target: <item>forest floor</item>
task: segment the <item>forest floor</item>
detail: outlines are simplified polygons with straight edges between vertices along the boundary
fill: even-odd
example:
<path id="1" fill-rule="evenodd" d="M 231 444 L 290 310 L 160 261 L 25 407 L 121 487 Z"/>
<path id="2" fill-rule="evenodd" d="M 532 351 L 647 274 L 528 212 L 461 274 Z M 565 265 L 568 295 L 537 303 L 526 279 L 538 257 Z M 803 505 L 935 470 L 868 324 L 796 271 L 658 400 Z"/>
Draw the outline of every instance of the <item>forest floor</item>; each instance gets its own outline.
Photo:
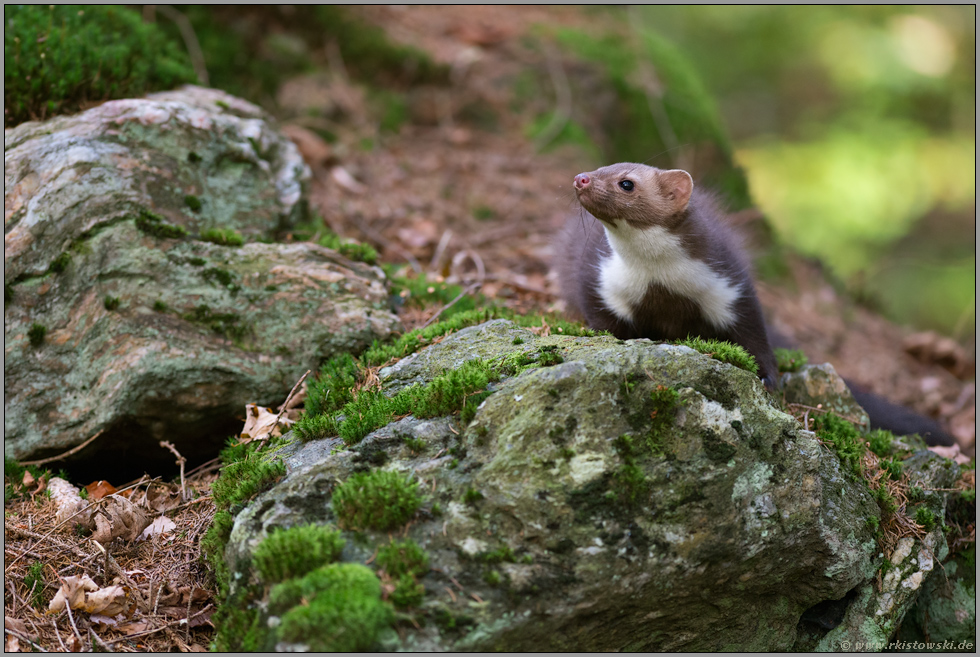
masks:
<path id="1" fill-rule="evenodd" d="M 554 235 L 566 221 L 580 213 L 571 184 L 574 174 L 603 166 L 572 147 L 542 152 L 525 131 L 525 120 L 510 113 L 511 91 L 506 81 L 524 66 L 545 66 L 542 54 L 523 45 L 520 37 L 541 24 L 582 25 L 595 19 L 574 8 L 447 6 L 396 7 L 366 6 L 356 9 L 368 21 L 383 25 L 391 39 L 420 48 L 452 68 L 452 85 L 433 95 L 428 113 L 418 111 L 396 132 L 383 134 L 369 119 L 368 98 L 334 57 L 327 72 L 284 81 L 278 96 L 281 125 L 300 147 L 312 170 L 311 202 L 334 232 L 376 246 L 384 263 L 399 263 L 438 282 L 475 285 L 487 300 L 523 311 L 564 311 L 552 270 Z M 106 554 L 80 549 L 68 525 L 56 526 L 53 502 L 36 493 L 5 504 L 5 578 L 9 591 L 5 620 L 7 651 L 37 650 L 198 651 L 206 649 L 213 631 L 208 621 L 216 603 L 212 583 L 199 559 L 199 540 L 214 512 L 207 493 L 215 475 L 212 465 L 189 477 L 188 484 L 202 495 L 200 504 L 173 504 L 168 516 L 184 529 L 178 540 L 133 542 L 112 567 Z M 779 281 L 759 281 L 757 288 L 769 324 L 806 353 L 811 363 L 831 362 L 842 375 L 876 393 L 938 420 L 956 437 L 964 453 L 973 454 L 975 439 L 975 353 L 945 337 L 897 326 L 848 298 L 817 263 L 787 254 L 788 274 Z M 135 625 L 115 628 L 61 615 L 57 621 L 34 606 L 25 580 L 30 566 L 42 562 L 50 583 L 82 562 L 105 563 L 105 570 L 153 604 Z M 331 121 L 310 117 L 303 108 L 324 98 L 339 105 L 345 120 Z M 488 106 L 499 119 L 487 129 L 459 114 L 475 104 Z M 439 310 L 404 310 L 406 329 L 415 328 Z M 734 218 L 752 235 L 762 213 L 747 211 Z M 317 135 L 317 129 L 329 129 L 338 139 L 330 145 Z M 542 96 L 554 97 L 554 90 L 541 90 Z"/>

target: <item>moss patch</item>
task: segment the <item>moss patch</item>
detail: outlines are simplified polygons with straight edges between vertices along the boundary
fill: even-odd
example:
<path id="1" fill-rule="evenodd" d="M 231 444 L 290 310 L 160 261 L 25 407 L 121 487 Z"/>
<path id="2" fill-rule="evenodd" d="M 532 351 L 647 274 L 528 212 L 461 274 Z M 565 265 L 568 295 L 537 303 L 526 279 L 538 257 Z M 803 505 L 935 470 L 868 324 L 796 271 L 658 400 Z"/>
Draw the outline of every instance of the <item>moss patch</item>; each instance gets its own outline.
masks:
<path id="1" fill-rule="evenodd" d="M 412 518 L 420 507 L 422 502 L 417 483 L 398 473 L 380 470 L 364 473 L 356 473 L 334 490 L 332 504 L 340 526 L 345 529 L 358 530 L 370 529 L 385 530 L 392 529 L 402 525 Z"/>
<path id="2" fill-rule="evenodd" d="M 117 5 L 9 5 L 4 8 L 5 127 L 10 127 L 24 121 L 78 111 L 86 101 L 141 97 L 153 90 L 169 89 L 196 79 L 187 56 L 175 40 L 170 40 L 156 24 L 143 22 L 139 12 Z"/>
<path id="3" fill-rule="evenodd" d="M 200 238 L 201 240 L 225 246 L 240 246 L 245 243 L 242 235 L 233 229 L 210 228 L 201 232 Z"/>
<path id="4" fill-rule="evenodd" d="M 344 563 L 325 566 L 311 572 L 302 578 L 278 584 L 270 591 L 269 604 L 270 612 L 282 618 L 276 632 L 281 641 L 306 644 L 312 651 L 333 651 L 340 652 L 365 651 L 373 646 L 382 630 L 388 627 L 394 618 L 391 608 L 381 600 L 381 584 L 377 577 L 364 565 Z"/>
<path id="5" fill-rule="evenodd" d="M 303 576 L 309 572 L 324 565 L 334 562 L 338 559 L 345 543 L 340 532 L 327 527 L 311 524 L 272 532 L 253 552 L 253 565 L 264 583 L 271 584 Z"/>
<path id="6" fill-rule="evenodd" d="M 36 348 L 43 344 L 47 331 L 47 327 L 35 321 L 28 330 L 28 338 L 31 345 Z"/>
<path id="7" fill-rule="evenodd" d="M 686 346 L 715 359 L 738 367 L 754 374 L 758 374 L 758 366 L 755 360 L 743 347 L 726 342 L 689 336 L 687 339 L 671 342 L 675 344 Z"/>
<path id="8" fill-rule="evenodd" d="M 165 222 L 161 216 L 142 208 L 135 220 L 135 224 L 139 230 L 145 233 L 159 238 L 170 239 L 178 239 L 186 236 L 187 232 L 185 228 Z"/>
<path id="9" fill-rule="evenodd" d="M 800 370 L 808 364 L 808 360 L 804 353 L 800 350 L 793 350 L 782 348 L 776 348 L 773 350 L 777 363 L 778 372 L 796 372 Z"/>

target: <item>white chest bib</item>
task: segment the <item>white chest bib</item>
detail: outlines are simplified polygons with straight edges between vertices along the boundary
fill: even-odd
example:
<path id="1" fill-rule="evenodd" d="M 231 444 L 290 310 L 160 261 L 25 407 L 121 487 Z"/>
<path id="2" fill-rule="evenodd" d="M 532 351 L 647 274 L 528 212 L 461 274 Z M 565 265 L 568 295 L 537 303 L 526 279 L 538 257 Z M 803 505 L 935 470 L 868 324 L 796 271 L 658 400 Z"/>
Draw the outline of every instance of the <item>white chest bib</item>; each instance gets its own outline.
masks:
<path id="1" fill-rule="evenodd" d="M 683 248 L 679 238 L 660 225 L 638 230 L 620 219 L 615 230 L 604 225 L 613 253 L 599 264 L 599 292 L 607 308 L 623 320 L 632 321 L 635 309 L 642 301 L 650 285 L 656 283 L 676 294 L 689 298 L 698 304 L 706 320 L 718 329 L 723 329 L 735 322 L 734 303 L 741 296 L 740 285 L 717 273 L 702 261 L 691 258 Z"/>

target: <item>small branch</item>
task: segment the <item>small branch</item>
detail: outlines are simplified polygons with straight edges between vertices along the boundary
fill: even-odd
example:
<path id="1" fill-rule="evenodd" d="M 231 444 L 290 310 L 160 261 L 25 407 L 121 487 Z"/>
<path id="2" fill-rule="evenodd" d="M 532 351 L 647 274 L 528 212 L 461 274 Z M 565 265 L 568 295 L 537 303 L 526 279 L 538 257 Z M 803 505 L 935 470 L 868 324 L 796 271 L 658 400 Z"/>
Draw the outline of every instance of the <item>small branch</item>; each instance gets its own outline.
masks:
<path id="1" fill-rule="evenodd" d="M 289 403 L 303 382 L 311 372 L 311 370 L 307 370 L 294 385 L 281 407 L 274 424 L 273 429 L 278 426 L 279 422 L 286 410 Z"/>
<path id="2" fill-rule="evenodd" d="M 24 461 L 18 463 L 22 466 L 38 466 L 64 459 L 77 453 L 86 447 L 103 434 L 104 429 L 99 431 L 94 435 L 79 445 L 59 455 L 42 459 L 31 461 Z"/>
<path id="3" fill-rule="evenodd" d="M 467 294 L 482 286 L 482 281 L 471 285 L 465 289 L 453 300 L 444 306 L 425 322 L 420 328 L 425 328 L 435 321 L 441 314 L 463 298 Z"/>
<path id="4" fill-rule="evenodd" d="M 183 623 L 189 623 L 191 619 L 197 617 L 210 609 L 214 606 L 209 603 L 208 605 L 197 612 L 195 614 L 184 619 L 178 619 L 167 624 L 157 628 L 123 636 L 106 642 L 106 645 L 111 645 L 118 642 L 125 641 L 152 634 Z"/>
<path id="5" fill-rule="evenodd" d="M 81 648 L 83 642 L 71 612 L 71 606 L 66 602 L 65 607 L 71 626 L 78 641 Z"/>
<path id="6" fill-rule="evenodd" d="M 177 463 L 180 469 L 181 493 L 181 500 L 186 501 L 187 499 L 185 476 L 184 472 L 186 460 L 186 458 L 182 456 L 173 444 L 168 441 L 159 441 L 160 446 L 165 448 L 172 452 L 177 458 Z"/>
<path id="7" fill-rule="evenodd" d="M 4 632 L 11 635 L 15 637 L 20 641 L 23 641 L 30 644 L 32 647 L 40 652 L 44 652 L 46 653 L 50 651 L 48 651 L 24 635 L 14 630 L 5 627 Z"/>

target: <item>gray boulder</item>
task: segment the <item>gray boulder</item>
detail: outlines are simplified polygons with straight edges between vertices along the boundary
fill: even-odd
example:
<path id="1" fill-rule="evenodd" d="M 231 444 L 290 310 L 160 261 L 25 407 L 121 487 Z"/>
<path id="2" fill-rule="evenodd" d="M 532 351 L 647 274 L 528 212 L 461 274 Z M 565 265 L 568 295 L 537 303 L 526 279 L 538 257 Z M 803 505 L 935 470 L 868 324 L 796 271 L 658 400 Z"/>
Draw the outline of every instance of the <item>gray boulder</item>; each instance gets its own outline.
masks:
<path id="1" fill-rule="evenodd" d="M 868 627 L 893 628 L 912 602 L 901 583 L 914 575 L 904 559 L 897 587 L 874 588 L 882 558 L 873 535 L 882 514 L 864 482 L 843 470 L 837 456 L 777 406 L 754 375 L 682 347 L 602 337 L 538 336 L 501 319 L 458 332 L 380 372 L 382 389 L 390 393 L 415 383 L 425 383 L 471 359 L 513 359 L 515 352 L 549 363 L 500 380 L 467 426 L 454 417 L 421 420 L 408 416 L 374 432 L 350 449 L 337 439 L 292 443 L 285 451 L 286 477 L 238 514 L 224 555 L 233 575 L 231 600 L 249 599 L 242 590 L 264 585 L 250 566 L 252 552 L 272 531 L 308 524 L 337 525 L 330 497 L 339 483 L 372 467 L 410 474 L 429 497 L 421 512 L 396 535 L 413 539 L 428 553 L 430 570 L 419 580 L 427 590 L 410 623 L 378 636 L 377 647 L 394 650 L 743 650 L 789 650 L 805 639 L 807 649 L 862 636 Z M 346 532 L 342 561 L 371 564 L 378 547 L 389 543 L 388 531 Z M 938 559 L 946 548 L 941 530 L 907 546 L 920 578 L 929 571 L 923 554 L 930 550 Z M 261 611 L 265 646 L 275 647 L 279 619 Z"/>
<path id="2" fill-rule="evenodd" d="M 117 462 L 128 457 L 142 469 L 155 454 L 171 460 L 155 443 L 165 437 L 191 459 L 213 454 L 224 438 L 240 429 L 244 403 L 280 403 L 301 374 L 335 352 L 361 349 L 401 327 L 388 308 L 384 272 L 313 244 L 262 244 L 307 215 L 304 188 L 311 174 L 293 144 L 274 129 L 261 109 L 216 90 L 187 87 L 141 99 L 111 101 L 77 115 L 21 125 L 5 132 L 4 373 L 5 455 L 20 459 L 60 452 L 100 432 L 104 433 L 85 453 L 99 451 Z M 214 230 L 234 231 L 244 238 L 245 244 L 222 245 L 205 239 Z"/>

